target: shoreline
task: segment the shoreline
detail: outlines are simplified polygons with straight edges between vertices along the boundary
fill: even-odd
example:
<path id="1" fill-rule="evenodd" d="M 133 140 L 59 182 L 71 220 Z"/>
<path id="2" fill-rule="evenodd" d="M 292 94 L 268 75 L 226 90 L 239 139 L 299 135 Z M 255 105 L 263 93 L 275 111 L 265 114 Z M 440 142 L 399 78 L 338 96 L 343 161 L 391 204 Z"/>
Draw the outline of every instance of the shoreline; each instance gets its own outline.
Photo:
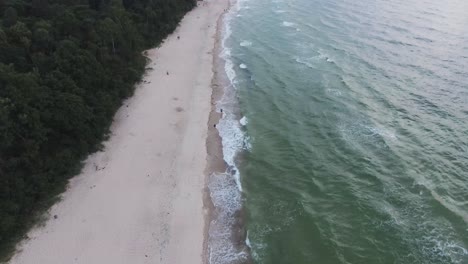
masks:
<path id="1" fill-rule="evenodd" d="M 213 75 L 210 86 L 212 90 L 210 101 L 211 108 L 209 113 L 207 126 L 208 128 L 206 141 L 207 161 L 205 172 L 204 203 L 207 212 L 205 216 L 204 239 L 204 263 L 208 264 L 210 263 L 209 258 L 210 253 L 209 250 L 209 234 L 210 224 L 213 218 L 215 207 L 211 199 L 210 192 L 208 186 L 209 181 L 212 173 L 226 171 L 227 166 L 222 156 L 222 143 L 220 135 L 214 125 L 218 123 L 222 116 L 222 114 L 217 111 L 216 106 L 217 101 L 222 97 L 222 87 L 219 86 L 218 77 L 218 71 L 219 67 L 218 65 L 220 45 L 220 40 L 221 32 L 220 28 L 223 18 L 229 9 L 228 9 L 217 19 L 216 26 L 215 42 L 212 52 L 212 69 Z"/>
<path id="2" fill-rule="evenodd" d="M 222 15 L 218 18 L 217 25 L 216 41 L 213 51 L 213 71 L 211 103 L 211 108 L 208 125 L 208 135 L 206 143 L 207 151 L 206 188 L 205 195 L 206 203 L 208 210 L 206 225 L 206 249 L 207 263 L 214 264 L 245 264 L 252 263 L 249 249 L 246 243 L 247 234 L 245 225 L 244 210 L 243 206 L 233 211 L 220 201 L 219 192 L 221 191 L 225 197 L 220 200 L 229 199 L 241 201 L 242 194 L 233 180 L 236 169 L 229 166 L 225 159 L 223 149 L 223 140 L 218 127 L 213 126 L 220 123 L 227 112 L 233 109 L 222 109 L 221 101 L 224 97 L 226 89 L 233 88 L 226 71 L 226 66 L 227 60 L 223 57 L 224 45 L 225 23 L 235 3 L 230 2 L 228 7 Z M 214 262 L 210 263 L 210 257 L 214 258 Z M 234 197 L 228 196 L 234 192 Z M 220 184 L 225 186 L 220 188 Z M 211 248 L 215 252 L 210 252 Z M 214 203 L 218 203 L 216 207 Z"/>
<path id="3" fill-rule="evenodd" d="M 210 85 L 212 92 L 210 100 L 211 108 L 208 119 L 208 130 L 206 142 L 207 158 L 207 165 L 205 171 L 204 205 L 207 210 L 205 222 L 204 241 L 204 263 L 210 264 L 210 255 L 209 234 L 211 221 L 214 219 L 215 207 L 211 198 L 210 191 L 208 185 L 213 173 L 221 173 L 227 171 L 227 165 L 223 159 L 222 144 L 222 140 L 215 126 L 222 117 L 221 113 L 217 111 L 217 103 L 223 95 L 223 88 L 220 84 L 219 80 L 220 60 L 219 54 L 220 54 L 221 47 L 220 43 L 222 31 L 222 22 L 224 17 L 229 11 L 230 6 L 229 6 L 218 19 L 216 23 L 216 30 L 215 41 L 213 49 L 212 67 L 213 77 Z"/>
<path id="4" fill-rule="evenodd" d="M 48 211 L 49 218 L 43 225 L 32 228 L 28 233 L 28 238 L 17 245 L 17 251 L 8 263 L 97 263 L 208 263 L 208 228 L 211 211 L 207 195 L 207 184 L 209 163 L 207 142 L 212 138 L 209 130 L 212 113 L 212 85 L 214 78 L 215 45 L 219 20 L 229 4 L 228 0 L 204 0 L 185 16 L 178 27 L 159 47 L 145 51 L 150 60 L 146 67 L 153 69 L 145 73 L 133 96 L 125 101 L 114 117 L 109 140 L 104 143 L 104 150 L 90 155 L 87 159 L 81 173 L 70 180 L 66 190 L 61 196 L 61 200 Z"/>
<path id="5" fill-rule="evenodd" d="M 210 111 L 208 116 L 206 145 L 207 157 L 207 161 L 205 171 L 205 183 L 203 193 L 204 207 L 206 212 L 205 217 L 204 233 L 203 252 L 203 264 L 210 264 L 209 237 L 210 224 L 213 219 L 215 209 L 208 186 L 211 175 L 216 172 L 222 172 L 227 170 L 227 166 L 223 158 L 221 137 L 214 125 L 218 123 L 222 116 L 222 114 L 217 111 L 216 104 L 223 94 L 222 87 L 220 87 L 218 80 L 219 63 L 220 46 L 221 33 L 222 22 L 230 7 L 229 0 L 227 0 L 228 4 L 226 9 L 224 11 L 218 18 L 216 22 L 216 32 L 214 38 L 215 39 L 212 51 L 212 77 L 210 85 L 211 90 L 210 103 Z"/>

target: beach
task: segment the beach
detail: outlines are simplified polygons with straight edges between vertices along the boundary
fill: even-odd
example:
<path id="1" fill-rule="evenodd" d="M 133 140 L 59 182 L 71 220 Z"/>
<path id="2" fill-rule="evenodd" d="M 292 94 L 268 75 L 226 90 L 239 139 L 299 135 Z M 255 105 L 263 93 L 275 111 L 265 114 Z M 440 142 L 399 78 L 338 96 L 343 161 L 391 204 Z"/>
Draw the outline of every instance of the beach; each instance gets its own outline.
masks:
<path id="1" fill-rule="evenodd" d="M 88 157 L 80 174 L 72 178 L 60 201 L 47 212 L 48 220 L 34 228 L 27 234 L 27 238 L 17 246 L 17 252 L 10 261 L 11 264 L 46 263 L 126 263 L 207 263 L 207 222 L 209 218 L 210 204 L 206 190 L 206 178 L 212 169 L 223 169 L 223 166 L 214 166 L 207 153 L 208 148 L 212 156 L 220 156 L 220 139 L 212 128 L 217 119 L 210 112 L 214 109 L 212 105 L 213 51 L 216 40 L 218 19 L 228 7 L 228 0 L 199 2 L 197 7 L 186 15 L 174 33 L 167 38 L 161 46 L 144 52 L 149 60 L 146 73 L 132 97 L 125 101 L 115 116 L 108 141 L 104 142 L 104 149 Z M 209 145 L 211 136 L 214 140 L 213 147 Z"/>

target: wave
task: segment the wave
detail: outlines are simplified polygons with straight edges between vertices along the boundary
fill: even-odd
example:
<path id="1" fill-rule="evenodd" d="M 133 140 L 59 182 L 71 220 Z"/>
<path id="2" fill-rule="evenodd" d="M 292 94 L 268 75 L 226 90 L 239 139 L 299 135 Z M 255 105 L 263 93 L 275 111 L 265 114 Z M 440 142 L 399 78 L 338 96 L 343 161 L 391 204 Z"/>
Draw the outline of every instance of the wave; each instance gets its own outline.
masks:
<path id="1" fill-rule="evenodd" d="M 293 28 L 297 31 L 300 31 L 300 29 L 298 28 L 296 23 L 285 21 L 283 21 L 282 24 L 284 27 L 288 27 Z"/>
<path id="2" fill-rule="evenodd" d="M 327 88 L 326 91 L 326 92 L 335 96 L 341 96 L 342 94 L 342 92 L 338 89 Z"/>
<path id="3" fill-rule="evenodd" d="M 338 129 L 341 133 L 344 140 L 350 145 L 358 148 L 362 148 L 366 146 L 373 146 L 377 148 L 386 149 L 388 148 L 387 142 L 392 141 L 398 140 L 396 133 L 386 128 L 382 128 L 372 125 L 364 123 L 356 122 L 345 124 L 340 124 Z"/>
<path id="4" fill-rule="evenodd" d="M 291 113 L 281 109 L 287 109 L 296 115 L 291 124 L 299 126 L 303 112 L 323 115 L 303 124 L 313 128 L 326 124 L 317 130 L 317 145 L 304 140 L 304 150 L 309 151 L 309 143 L 318 149 L 302 154 L 299 147 L 290 153 L 301 163 L 294 168 L 300 171 L 310 168 L 315 174 L 313 180 L 322 181 L 323 190 L 328 184 L 319 174 L 329 169 L 321 160 L 317 167 L 306 160 L 308 156 L 328 151 L 317 146 L 325 142 L 337 145 L 324 160 L 330 163 L 344 161 L 343 170 L 355 164 L 371 164 L 353 171 L 340 188 L 359 194 L 366 211 L 369 208 L 370 218 L 362 218 L 353 212 L 354 219 L 362 221 L 363 239 L 350 236 L 355 234 L 351 229 L 349 237 L 333 237 L 326 234 L 317 243 L 337 243 L 337 255 L 344 251 L 351 252 L 347 257 L 358 259 L 360 253 L 374 260 L 369 262 L 386 262 L 394 256 L 394 263 L 466 263 L 468 255 L 464 235 L 467 223 L 466 205 L 444 192 L 444 189 L 429 194 L 428 189 L 407 187 L 412 183 L 413 171 L 405 172 L 406 166 L 424 176 L 432 165 L 436 169 L 429 171 L 438 177 L 450 177 L 447 173 L 456 174 L 449 168 L 434 165 L 440 161 L 451 163 L 461 175 L 465 169 L 463 155 L 426 159 L 424 151 L 443 143 L 443 134 L 434 140 L 424 121 L 432 122 L 442 114 L 430 112 L 458 99 L 457 105 L 466 98 L 453 87 L 462 83 L 456 75 L 446 76 L 458 70 L 463 75 L 463 59 L 468 47 L 459 47 L 462 50 L 460 57 L 445 56 L 440 65 L 426 64 L 433 61 L 438 54 L 433 57 L 413 55 L 429 53 L 432 49 L 419 51 L 436 36 L 430 35 L 429 39 L 419 38 L 401 23 L 392 24 L 393 27 L 376 24 L 376 28 L 364 25 L 372 25 L 366 14 L 358 14 L 360 23 L 347 24 L 349 17 L 338 14 L 335 17 L 319 15 L 324 10 L 317 10 L 317 16 L 302 19 L 296 10 L 287 8 L 288 14 L 277 15 L 283 11 L 274 6 L 272 11 L 261 4 L 260 10 L 252 3 L 252 17 L 245 15 L 232 39 L 234 44 L 231 62 L 231 51 L 226 48 L 226 74 L 230 74 L 226 95 L 218 104 L 226 113 L 226 128 L 218 127 L 222 136 L 226 163 L 231 163 L 230 170 L 216 179 L 223 182 L 210 185 L 213 193 L 223 194 L 219 206 L 227 219 L 237 217 L 230 212 L 242 209 L 242 189 L 235 156 L 249 148 L 249 140 L 245 130 L 251 128 L 251 124 L 259 125 L 261 114 L 269 121 L 265 126 L 283 124 L 284 118 L 276 122 L 266 118 L 279 113 L 282 117 Z M 255 206 L 268 208 L 249 216 L 249 230 L 242 242 L 251 250 L 242 251 L 228 243 L 231 232 L 223 232 L 225 247 L 218 256 L 228 256 L 226 260 L 212 263 L 228 263 L 249 253 L 259 263 L 281 262 L 275 248 L 280 242 L 285 246 L 284 257 L 295 251 L 306 254 L 316 253 L 309 242 L 314 240 L 312 236 L 302 238 L 288 236 L 290 230 L 273 229 L 281 224 L 267 220 L 285 217 L 271 215 L 271 203 L 257 204 L 255 198 L 271 191 L 265 186 L 277 178 L 265 176 L 269 180 L 248 178 L 251 183 L 264 183 L 254 192 L 248 192 L 247 200 Z M 254 113 L 256 109 L 270 110 L 258 113 L 258 120 L 248 120 L 236 105 L 236 87 L 243 85 L 241 93 L 265 99 L 265 105 L 254 106 L 257 100 L 243 101 Z M 309 135 L 307 130 L 287 131 L 277 137 L 260 134 L 255 139 L 269 147 L 283 140 L 300 140 L 303 135 Z M 410 93 L 416 91 L 423 95 L 429 92 L 440 92 L 448 86 L 441 85 L 440 88 L 420 84 L 436 80 L 433 84 L 435 86 L 453 79 L 454 82 L 444 94 L 444 100 L 421 99 Z M 285 198 L 297 187 L 301 201 L 311 192 L 305 182 L 311 179 L 296 177 L 291 185 L 285 184 Z M 449 130 L 458 126 L 450 126 L 455 118 L 462 122 L 468 111 L 462 105 L 452 117 L 446 114 L 436 127 L 449 133 Z M 297 109 L 288 106 L 288 100 L 299 102 L 306 95 L 314 101 Z M 450 132 L 458 135 L 445 144 L 444 149 L 450 148 L 452 143 L 463 145 L 463 132 Z M 297 164 L 274 164 L 270 158 L 265 163 L 265 168 L 285 167 L 285 171 Z M 254 176 L 257 156 L 260 152 L 249 154 L 249 168 Z M 262 15 L 261 25 L 253 27 L 251 23 L 266 10 L 273 14 Z M 343 225 L 335 229 L 338 234 L 350 225 L 349 218 L 343 217 Z M 287 245 L 282 242 L 272 241 L 272 237 L 282 241 L 293 239 L 295 248 L 286 248 Z M 329 210 L 303 209 L 313 211 L 312 218 L 322 213 L 328 215 Z M 320 226 L 322 219 L 310 219 L 311 225 Z M 347 216 L 347 211 L 332 211 L 338 217 Z M 261 70 L 249 81 L 250 69 Z M 381 202 L 367 208 L 370 199 Z M 300 27 L 304 32 L 295 34 L 293 28 Z M 426 145 L 420 151 L 412 143 Z M 242 71 L 241 61 L 250 68 Z M 334 177 L 330 187 L 338 186 Z M 325 219 L 325 224 L 338 224 Z M 254 44 L 255 49 L 242 48 Z M 465 146 L 457 146 L 463 153 Z M 439 80 L 436 74 L 447 78 Z M 389 197 L 381 198 L 381 192 Z M 329 171 L 334 172 L 335 168 L 331 166 Z M 298 222 L 307 218 L 298 217 Z M 312 193 L 321 198 L 322 194 Z M 249 131 L 253 135 L 259 131 Z M 385 248 L 385 243 L 393 244 Z M 414 54 L 408 50 L 414 48 Z M 458 181 L 463 186 L 463 180 Z"/>
<path id="5" fill-rule="evenodd" d="M 224 113 L 216 126 L 222 141 L 222 150 L 223 158 L 228 167 L 226 171 L 222 173 L 214 173 L 209 176 L 208 185 L 210 196 L 214 206 L 214 216 L 210 223 L 208 235 L 209 264 L 232 264 L 246 262 L 250 258 L 246 244 L 239 243 L 241 230 L 240 226 L 242 206 L 242 187 L 240 179 L 240 173 L 236 165 L 236 156 L 243 150 L 248 148 L 247 138 L 243 130 L 239 119 L 238 108 L 236 93 L 236 73 L 234 69 L 234 63 L 231 58 L 231 50 L 226 43 L 232 33 L 230 24 L 233 17 L 238 16 L 237 12 L 242 8 L 238 0 L 237 5 L 237 9 L 231 8 L 227 14 L 223 17 L 223 25 L 221 43 L 221 51 L 220 56 L 224 63 L 224 71 L 229 82 L 224 88 L 223 95 L 216 105 L 218 112 Z M 246 68 L 245 64 L 240 64 L 239 68 Z M 240 44 L 245 45 L 250 43 L 245 41 Z"/>
<path id="6" fill-rule="evenodd" d="M 240 121 L 239 121 L 242 126 L 246 126 L 248 123 L 247 116 L 246 118 L 245 116 L 241 118 Z"/>
<path id="7" fill-rule="evenodd" d="M 248 254 L 246 250 L 240 250 L 233 242 L 233 227 L 236 223 L 236 214 L 241 208 L 241 194 L 237 188 L 234 179 L 230 173 L 212 174 L 208 186 L 213 204 L 215 206 L 217 215 L 215 220 L 211 221 L 209 229 L 209 264 L 227 264 L 236 263 L 248 259 Z"/>
<path id="8" fill-rule="evenodd" d="M 319 55 L 307 58 L 294 57 L 294 59 L 297 63 L 302 64 L 310 68 L 315 68 L 317 67 L 316 63 L 322 60 L 330 63 L 334 63 L 334 60 L 326 55 L 319 52 L 318 51 Z"/>
<path id="9" fill-rule="evenodd" d="M 459 209 L 457 205 L 455 205 L 453 200 L 448 197 L 443 197 L 433 190 L 430 191 L 430 192 L 433 198 L 437 201 L 445 208 L 451 212 L 455 215 L 456 215 L 463 219 L 464 222 L 468 224 L 468 213 L 464 212 L 464 211 Z"/>
<path id="10" fill-rule="evenodd" d="M 429 260 L 423 263 L 465 263 L 468 252 L 463 243 L 456 238 L 456 232 L 451 225 L 446 219 L 438 218 L 433 218 L 429 208 L 418 199 L 411 199 L 412 196 L 403 193 L 394 186 L 387 185 L 386 190 L 383 195 L 383 199 L 375 204 L 377 210 L 381 210 L 390 216 L 391 220 L 379 223 L 379 227 L 389 228 L 394 229 L 402 241 L 406 243 L 412 253 L 400 260 L 403 263 L 408 263 L 411 258 L 419 260 Z M 384 201 L 387 199 L 395 199 L 394 196 L 398 199 L 406 198 L 411 200 L 401 203 L 402 207 L 395 207 Z M 423 195 L 424 191 L 420 190 L 418 195 Z M 433 192 L 429 190 L 433 196 Z"/>
<path id="11" fill-rule="evenodd" d="M 241 42 L 240 45 L 240 46 L 245 47 L 253 45 L 252 44 L 252 42 L 245 40 Z"/>

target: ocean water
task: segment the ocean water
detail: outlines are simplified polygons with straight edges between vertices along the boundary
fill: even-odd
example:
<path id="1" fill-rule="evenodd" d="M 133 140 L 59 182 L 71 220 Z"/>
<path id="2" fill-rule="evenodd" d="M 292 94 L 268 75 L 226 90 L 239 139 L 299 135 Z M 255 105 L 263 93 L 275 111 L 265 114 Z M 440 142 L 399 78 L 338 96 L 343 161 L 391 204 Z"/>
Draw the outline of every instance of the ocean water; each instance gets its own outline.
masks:
<path id="1" fill-rule="evenodd" d="M 333 264 L 338 263 L 349 264 L 410 263 L 433 264 L 468 263 L 468 0 L 238 0 L 224 19 L 222 56 L 228 82 L 224 88 L 225 93 L 216 106 L 225 114 L 217 127 L 223 140 L 223 155 L 230 169 L 225 174 L 212 176 L 209 186 L 218 213 L 210 228 L 210 246 L 210 263 L 241 263 L 251 258 L 254 263 Z M 240 217 L 248 237 L 235 234 Z"/>

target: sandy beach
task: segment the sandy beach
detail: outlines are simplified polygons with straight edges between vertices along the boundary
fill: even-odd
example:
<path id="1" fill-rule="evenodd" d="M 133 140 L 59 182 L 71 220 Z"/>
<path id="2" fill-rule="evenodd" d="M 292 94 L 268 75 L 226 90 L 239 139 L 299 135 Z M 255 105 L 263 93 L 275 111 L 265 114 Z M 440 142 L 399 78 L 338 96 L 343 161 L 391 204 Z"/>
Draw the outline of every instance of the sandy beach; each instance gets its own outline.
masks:
<path id="1" fill-rule="evenodd" d="M 208 159 L 206 142 L 208 133 L 208 127 L 212 127 L 213 118 L 209 123 L 209 115 L 212 108 L 213 51 L 218 19 L 228 6 L 228 0 L 209 0 L 201 2 L 194 10 L 187 14 L 176 31 L 158 48 L 148 50 L 149 69 L 142 82 L 136 89 L 134 96 L 125 102 L 114 118 L 110 138 L 104 145 L 103 151 L 89 156 L 81 173 L 71 179 L 67 191 L 62 195 L 62 199 L 48 211 L 48 221 L 28 232 L 28 238 L 17 246 L 18 251 L 11 260 L 11 264 L 113 263 L 131 264 L 136 263 L 206 263 L 206 222 L 209 206 L 204 201 Z"/>

